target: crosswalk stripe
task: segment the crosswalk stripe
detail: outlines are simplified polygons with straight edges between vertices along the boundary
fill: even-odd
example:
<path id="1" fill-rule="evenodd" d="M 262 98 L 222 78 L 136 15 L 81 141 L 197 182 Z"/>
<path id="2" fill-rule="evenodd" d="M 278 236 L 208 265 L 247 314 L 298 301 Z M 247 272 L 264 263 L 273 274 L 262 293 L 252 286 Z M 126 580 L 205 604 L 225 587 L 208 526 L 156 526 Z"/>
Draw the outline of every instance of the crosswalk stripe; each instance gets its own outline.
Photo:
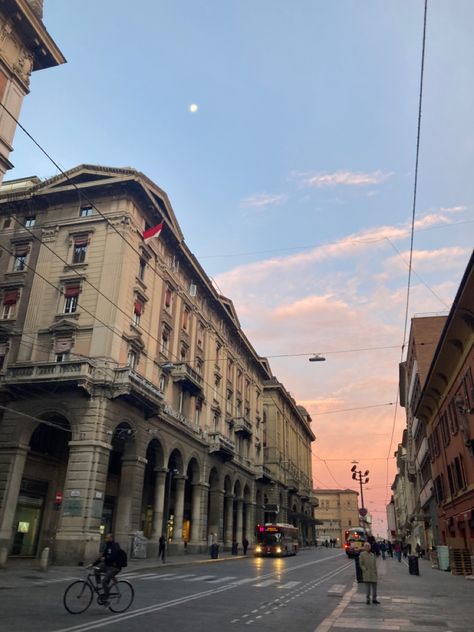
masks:
<path id="1" fill-rule="evenodd" d="M 300 581 L 289 581 L 288 583 L 282 584 L 277 588 L 282 589 L 289 589 L 294 587 L 300 584 L 302 582 Z"/>
<path id="2" fill-rule="evenodd" d="M 278 580 L 276 579 L 269 579 L 267 580 L 266 580 L 256 584 L 253 585 L 256 587 L 265 587 L 278 583 Z"/>
<path id="3" fill-rule="evenodd" d="M 155 580 L 156 579 L 161 578 L 160 575 L 154 574 L 155 575 L 150 575 L 138 577 L 137 579 L 143 581 Z"/>
<path id="4" fill-rule="evenodd" d="M 146 573 L 148 574 L 143 574 L 138 577 L 138 579 L 143 579 L 149 577 L 154 577 L 158 574 L 154 573 Z"/>
<path id="5" fill-rule="evenodd" d="M 214 584 L 226 582 L 236 578 L 235 576 L 227 576 L 225 577 L 219 578 L 211 580 L 207 583 L 211 583 Z"/>
<path id="6" fill-rule="evenodd" d="M 252 582 L 256 580 L 256 578 L 243 578 L 245 579 L 238 580 L 232 583 L 236 584 L 234 585 L 239 585 L 248 583 Z"/>
<path id="7" fill-rule="evenodd" d="M 175 573 L 168 573 L 166 574 L 160 574 L 156 576 L 156 579 L 162 580 L 163 579 L 174 579 L 177 577 Z"/>
<path id="8" fill-rule="evenodd" d="M 180 579 L 184 579 L 190 577 L 195 577 L 195 574 L 185 574 L 183 575 L 177 575 L 172 578 L 175 580 Z"/>
<path id="9" fill-rule="evenodd" d="M 197 582 L 197 581 L 213 579 L 217 576 L 213 575 L 208 575 L 206 576 L 200 576 L 192 578 L 187 579 L 184 581 L 191 582 Z"/>

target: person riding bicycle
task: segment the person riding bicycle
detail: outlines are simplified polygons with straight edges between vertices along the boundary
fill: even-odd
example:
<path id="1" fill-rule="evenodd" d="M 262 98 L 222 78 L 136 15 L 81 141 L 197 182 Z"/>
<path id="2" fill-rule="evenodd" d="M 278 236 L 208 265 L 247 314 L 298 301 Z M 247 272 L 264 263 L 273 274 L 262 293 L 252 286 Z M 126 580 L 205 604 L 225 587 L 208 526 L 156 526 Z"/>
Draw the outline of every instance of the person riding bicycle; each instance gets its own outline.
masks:
<path id="1" fill-rule="evenodd" d="M 99 585 L 102 577 L 102 585 L 104 593 L 104 597 L 107 598 L 109 591 L 110 582 L 122 569 L 120 558 L 120 545 L 114 541 L 114 537 L 112 533 L 108 533 L 106 537 L 101 557 L 94 562 L 94 572 L 97 585 Z"/>

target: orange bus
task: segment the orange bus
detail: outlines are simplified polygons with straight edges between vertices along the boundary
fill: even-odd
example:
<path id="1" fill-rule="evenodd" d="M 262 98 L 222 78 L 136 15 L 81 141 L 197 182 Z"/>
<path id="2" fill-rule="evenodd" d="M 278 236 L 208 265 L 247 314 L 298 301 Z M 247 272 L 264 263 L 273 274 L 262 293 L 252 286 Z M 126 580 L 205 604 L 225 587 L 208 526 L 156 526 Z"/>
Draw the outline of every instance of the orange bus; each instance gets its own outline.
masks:
<path id="1" fill-rule="evenodd" d="M 298 528 L 288 524 L 267 524 L 258 524 L 255 529 L 256 537 L 256 544 L 254 550 L 255 556 L 281 556 L 296 555 L 299 546 L 298 535 Z"/>
<path id="2" fill-rule="evenodd" d="M 344 548 L 346 553 L 348 557 L 358 557 L 359 553 L 363 548 L 364 544 L 367 540 L 367 536 L 366 531 L 362 528 L 354 527 L 356 528 L 351 528 L 345 531 L 345 537 Z"/>

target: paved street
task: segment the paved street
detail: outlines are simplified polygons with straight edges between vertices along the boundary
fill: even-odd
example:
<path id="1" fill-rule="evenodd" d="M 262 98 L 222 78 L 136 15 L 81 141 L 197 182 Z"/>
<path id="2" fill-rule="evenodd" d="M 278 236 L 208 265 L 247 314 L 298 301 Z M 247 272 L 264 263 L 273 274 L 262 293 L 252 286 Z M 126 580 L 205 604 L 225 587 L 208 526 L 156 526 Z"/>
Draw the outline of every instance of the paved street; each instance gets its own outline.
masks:
<path id="1" fill-rule="evenodd" d="M 474 631 L 473 582 L 431 569 L 429 562 L 421 561 L 421 577 L 410 576 L 406 564 L 390 560 L 379 560 L 381 606 L 366 605 L 363 586 L 354 582 L 353 564 L 339 549 L 302 550 L 295 558 L 279 559 L 229 558 L 213 562 L 201 556 L 189 556 L 161 566 L 149 561 L 133 561 L 122 575 L 133 583 L 136 593 L 135 603 L 128 612 L 114 615 L 94 602 L 86 613 L 75 616 L 66 613 L 62 603 L 62 595 L 69 582 L 86 571 L 67 568 L 54 568 L 44 575 L 23 569 L 1 571 L 0 578 L 2 611 L 1 632 L 29 632 L 35 630 L 46 632 L 81 632 L 98 629 L 111 629 L 124 632 L 155 628 L 171 629 L 175 632 L 187 632 L 196 629 L 196 625 L 212 632 L 253 628 L 268 631 L 297 630 L 303 632 L 319 632 L 359 630 L 394 630 L 423 632 Z"/>

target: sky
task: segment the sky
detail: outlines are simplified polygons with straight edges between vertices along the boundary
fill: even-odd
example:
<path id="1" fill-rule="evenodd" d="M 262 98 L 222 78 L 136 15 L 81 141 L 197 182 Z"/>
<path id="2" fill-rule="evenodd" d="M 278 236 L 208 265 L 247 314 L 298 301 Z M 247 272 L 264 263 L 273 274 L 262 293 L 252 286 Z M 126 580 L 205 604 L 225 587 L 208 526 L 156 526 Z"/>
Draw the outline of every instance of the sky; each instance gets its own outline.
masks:
<path id="1" fill-rule="evenodd" d="M 385 507 L 396 470 L 393 455 L 405 424 L 405 411 L 397 405 L 398 365 L 403 356 L 418 115 L 424 0 L 257 0 L 67 0 L 45 0 L 44 23 L 67 59 L 67 65 L 34 73 L 20 116 L 21 124 L 64 170 L 86 163 L 139 169 L 167 192 L 188 244 L 218 288 L 234 302 L 242 326 L 258 354 L 269 357 L 273 373 L 311 414 L 316 441 L 312 444 L 314 488 L 354 488 L 350 470 L 353 461 L 371 474 L 364 490 L 364 503 L 374 517 L 374 531 L 385 535 Z M 474 239 L 474 82 L 473 2 L 469 0 L 428 0 L 418 185 L 408 315 L 447 314 L 473 247 Z M 48 179 L 59 171 L 19 128 L 10 160 L 15 166 L 6 179 L 35 175 Z M 307 362 L 312 353 L 322 353 L 326 362 Z"/>

